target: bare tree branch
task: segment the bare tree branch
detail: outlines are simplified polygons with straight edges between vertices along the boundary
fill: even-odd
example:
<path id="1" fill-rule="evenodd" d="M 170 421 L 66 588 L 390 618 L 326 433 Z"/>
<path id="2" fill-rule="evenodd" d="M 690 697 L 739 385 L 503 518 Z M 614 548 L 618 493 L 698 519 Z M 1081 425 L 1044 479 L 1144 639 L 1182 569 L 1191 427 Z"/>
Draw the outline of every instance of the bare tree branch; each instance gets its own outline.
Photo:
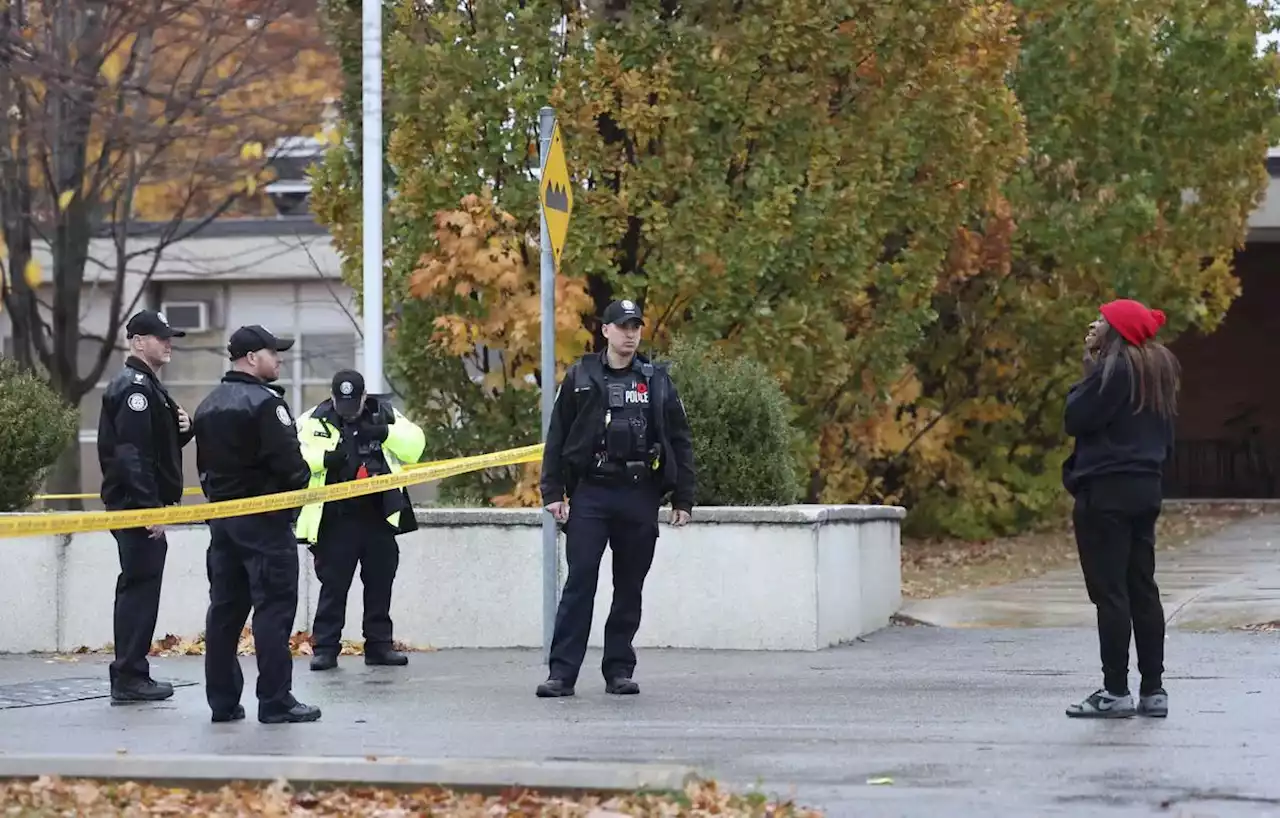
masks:
<path id="1" fill-rule="evenodd" d="M 63 397 L 74 404 L 98 382 L 112 358 L 124 318 L 141 303 L 168 247 L 194 236 L 217 218 L 263 206 L 252 193 L 274 158 L 267 146 L 318 127 L 325 96 L 340 89 L 340 70 L 324 43 L 310 0 L 9 0 L 0 9 L 0 222 L 10 273 L 0 287 L 0 296 L 12 322 L 16 356 L 40 367 Z M 43 285 L 30 287 L 25 273 L 41 244 L 52 254 Z M 105 302 L 107 315 L 93 331 L 84 329 L 85 304 Z M 162 226 L 157 234 L 132 246 L 139 220 Z M 86 281 L 90 263 L 104 271 Z M 110 251 L 102 254 L 97 236 L 106 238 Z M 36 295 L 49 292 L 47 305 Z M 301 94 L 291 84 L 306 83 Z"/>

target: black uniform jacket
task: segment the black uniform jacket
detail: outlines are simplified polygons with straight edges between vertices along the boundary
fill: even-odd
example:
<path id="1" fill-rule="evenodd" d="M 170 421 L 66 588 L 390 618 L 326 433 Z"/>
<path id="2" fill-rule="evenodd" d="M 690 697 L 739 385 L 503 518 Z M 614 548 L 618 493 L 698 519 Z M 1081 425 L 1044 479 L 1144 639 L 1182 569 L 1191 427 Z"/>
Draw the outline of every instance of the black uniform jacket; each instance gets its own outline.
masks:
<path id="1" fill-rule="evenodd" d="M 606 402 L 604 375 L 604 352 L 587 354 L 570 367 L 556 396 L 543 455 L 540 487 L 544 505 L 563 500 L 566 492 L 570 495 L 591 466 L 597 444 L 603 433 Z M 663 364 L 652 364 L 653 372 L 649 379 L 650 403 L 658 439 L 661 443 L 661 493 L 671 493 L 672 508 L 692 511 L 696 489 L 696 480 L 691 433 L 685 410 L 674 383 Z M 633 369 L 640 372 L 651 361 L 637 354 L 633 361 Z"/>
<path id="2" fill-rule="evenodd" d="M 181 449 L 192 439 L 192 431 L 179 432 L 177 406 L 148 365 L 134 356 L 129 356 L 124 367 L 109 383 L 104 391 L 98 429 L 97 444 L 100 468 L 103 476 L 100 496 L 107 510 L 155 508 L 176 504 L 182 499 L 183 479 Z"/>
<path id="3" fill-rule="evenodd" d="M 193 421 L 197 446 L 197 465 L 204 493 L 211 502 L 238 499 L 306 488 L 310 479 L 310 470 L 302 456 L 293 417 L 283 396 L 283 390 L 246 373 L 231 370 L 198 406 Z"/>

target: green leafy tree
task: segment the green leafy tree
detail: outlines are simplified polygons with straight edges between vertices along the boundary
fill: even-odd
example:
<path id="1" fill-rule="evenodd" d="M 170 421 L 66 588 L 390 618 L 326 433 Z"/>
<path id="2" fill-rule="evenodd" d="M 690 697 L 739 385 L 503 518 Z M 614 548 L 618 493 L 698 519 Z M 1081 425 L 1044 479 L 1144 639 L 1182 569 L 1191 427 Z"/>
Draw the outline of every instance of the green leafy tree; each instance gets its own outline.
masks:
<path id="1" fill-rule="evenodd" d="M 809 474 L 802 497 L 813 502 L 904 502 L 915 529 L 978 536 L 1025 526 L 1060 499 L 1061 400 L 1072 378 L 1084 325 L 1102 300 L 1124 294 L 1160 305 L 1173 319 L 1166 333 L 1214 328 L 1237 293 L 1228 262 L 1267 183 L 1261 159 L 1275 139 L 1276 57 L 1255 43 L 1275 26 L 1270 4 L 1181 0 L 1075 0 L 717 3 L 608 2 L 570 13 L 545 0 L 452 6 L 388 3 L 388 178 L 395 188 L 386 212 L 395 360 L 441 456 L 532 442 L 537 436 L 536 237 L 536 113 L 543 103 L 556 106 L 575 183 L 575 212 L 557 290 L 565 337 L 575 342 L 609 300 L 628 295 L 644 303 L 658 352 L 680 337 L 722 346 L 765 365 L 793 403 Z M 351 148 L 339 147 L 317 176 L 316 205 L 333 231 L 355 282 L 360 258 L 359 165 Z M 488 496 L 528 503 L 534 469 L 475 478 Z M 334 21 L 348 55 L 358 44 L 358 20 L 345 0 Z M 557 349 L 558 371 L 580 350 Z"/>
<path id="2" fill-rule="evenodd" d="M 556 107 L 575 184 L 575 209 L 562 272 L 590 295 L 581 325 L 590 330 L 607 301 L 626 295 L 644 303 L 657 349 L 664 349 L 677 333 L 732 345 L 735 352 L 758 360 L 777 376 L 810 432 L 829 420 L 856 417 L 878 402 L 931 318 L 934 281 L 958 226 L 990 202 L 1023 149 L 1022 123 L 1004 78 L 1017 54 L 1010 6 L 986 0 L 932 0 L 673 4 L 635 1 L 570 12 L 549 0 L 453 5 L 406 2 L 395 4 L 386 49 L 389 161 L 396 193 L 387 210 L 389 279 L 404 298 L 395 347 L 402 380 L 419 384 L 420 408 L 448 414 L 440 428 L 467 429 L 444 448 L 493 448 L 536 440 L 536 384 L 549 375 L 535 369 L 497 394 L 483 382 L 491 370 L 468 368 L 437 330 L 455 317 L 473 329 L 472 342 L 513 357 L 536 351 L 538 334 L 497 338 L 483 332 L 490 311 L 513 309 L 509 301 L 445 287 L 409 295 L 409 281 L 438 255 L 437 213 L 455 210 L 463 197 L 487 187 L 520 236 L 537 236 L 535 116 L 547 102 Z M 350 148 L 338 148 L 316 178 L 315 208 L 332 227 L 353 281 L 359 264 L 359 178 Z"/>
<path id="3" fill-rule="evenodd" d="M 0 416 L 5 420 L 0 426 L 0 512 L 20 511 L 28 507 L 50 468 L 66 448 L 75 444 L 78 422 L 76 409 L 65 402 L 49 384 L 23 367 L 13 358 L 3 357 L 0 361 Z"/>
<path id="4" fill-rule="evenodd" d="M 1066 454 L 1060 416 L 1066 389 L 1077 376 L 1084 329 L 1101 301 L 1130 296 L 1161 307 L 1170 317 L 1166 338 L 1192 327 L 1208 332 L 1218 325 L 1239 289 L 1230 267 L 1233 251 L 1243 243 L 1248 215 L 1258 204 L 1268 181 L 1262 157 L 1276 141 L 1278 73 L 1274 47 L 1259 51 L 1258 36 L 1275 30 L 1274 9 L 1244 0 L 1210 4 L 1189 0 L 1139 0 L 1121 3 L 1092 0 L 1018 0 L 1022 54 L 1012 83 L 1027 121 L 1029 155 L 1004 186 L 1007 203 L 957 236 L 949 264 L 940 275 L 933 302 L 939 316 L 912 357 L 925 389 L 909 411 L 945 418 L 946 462 L 901 451 L 871 464 L 871 469 L 902 474 L 912 459 L 918 468 L 894 487 L 913 508 L 911 524 L 919 531 L 983 536 L 1024 527 L 1063 499 L 1059 467 Z"/>

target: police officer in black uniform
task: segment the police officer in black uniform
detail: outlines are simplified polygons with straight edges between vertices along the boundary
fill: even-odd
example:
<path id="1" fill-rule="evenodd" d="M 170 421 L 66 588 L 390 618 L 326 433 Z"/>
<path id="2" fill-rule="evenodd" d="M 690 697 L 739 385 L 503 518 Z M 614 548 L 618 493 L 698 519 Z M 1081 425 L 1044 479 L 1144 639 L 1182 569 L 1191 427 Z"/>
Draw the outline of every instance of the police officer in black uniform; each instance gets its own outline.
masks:
<path id="1" fill-rule="evenodd" d="M 170 327 L 163 313 L 144 309 L 130 318 L 125 327 L 130 353 L 123 368 L 110 382 L 103 393 L 97 443 L 102 480 L 100 496 L 107 510 L 161 508 L 179 503 L 183 494 L 182 448 L 192 439 L 191 422 L 185 411 L 173 401 L 157 376 L 172 355 L 172 339 L 186 334 Z M 113 622 L 115 659 L 109 667 L 112 703 L 165 700 L 173 695 L 173 685 L 151 679 L 148 658 L 156 626 L 168 543 L 162 525 L 111 531 L 117 542 L 121 570 L 116 585 Z"/>
<path id="2" fill-rule="evenodd" d="M 246 713 L 240 702 L 244 681 L 237 655 L 237 643 L 250 610 L 258 671 L 258 720 L 264 723 L 309 722 L 321 718 L 319 708 L 301 703 L 291 693 L 293 661 L 289 643 L 298 603 L 299 557 L 292 528 L 296 508 L 209 521 L 211 537 L 207 557 L 211 601 L 207 612 L 205 669 L 207 698 L 215 723 L 243 719 Z M 243 326 L 233 333 L 227 346 L 233 367 L 197 408 L 194 421 L 198 468 L 203 491 L 210 501 L 234 500 L 302 489 L 310 481 L 310 471 L 302 456 L 293 420 L 281 388 L 272 384 L 279 376 L 282 352 L 292 347 L 292 339 L 279 339 L 262 326 Z"/>
<path id="3" fill-rule="evenodd" d="M 535 691 L 539 697 L 572 696 L 587 646 L 600 565 L 607 542 L 612 551 L 613 602 L 605 627 L 602 669 L 607 693 L 624 695 L 640 693 L 632 677 L 637 659 L 632 644 L 640 623 L 642 587 L 653 560 L 658 532 L 658 510 L 664 495 L 671 493 L 671 523 L 679 527 L 689 522 L 695 494 L 695 473 L 690 429 L 682 401 L 666 368 L 636 354 L 644 323 L 640 308 L 629 299 L 610 303 L 603 316 L 606 351 L 587 355 L 570 367 L 557 394 L 545 446 L 540 489 L 546 509 L 565 527 L 568 574 L 557 614 L 549 661 L 549 677 Z"/>

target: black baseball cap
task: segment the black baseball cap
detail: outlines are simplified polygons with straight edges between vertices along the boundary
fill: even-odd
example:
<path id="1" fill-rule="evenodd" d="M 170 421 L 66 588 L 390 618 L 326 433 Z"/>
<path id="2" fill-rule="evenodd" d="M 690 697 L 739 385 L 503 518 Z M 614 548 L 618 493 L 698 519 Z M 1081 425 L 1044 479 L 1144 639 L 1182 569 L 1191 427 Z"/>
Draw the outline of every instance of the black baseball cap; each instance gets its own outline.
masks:
<path id="1" fill-rule="evenodd" d="M 293 339 L 279 338 L 260 325 L 241 326 L 231 336 L 228 343 L 228 351 L 231 359 L 235 360 L 245 357 L 248 353 L 266 349 L 281 352 L 290 349 L 294 343 Z"/>
<path id="2" fill-rule="evenodd" d="M 340 413 L 349 415 L 354 413 L 360 406 L 365 389 L 365 382 L 362 375 L 357 370 L 342 370 L 335 374 L 331 386 L 331 394 L 335 407 Z"/>
<path id="3" fill-rule="evenodd" d="M 641 310 L 636 302 L 626 299 L 611 302 L 603 313 L 602 319 L 605 324 L 620 324 L 629 320 L 637 320 L 643 326 L 645 322 Z"/>
<path id="4" fill-rule="evenodd" d="M 128 338 L 139 336 L 154 336 L 161 339 L 177 338 L 185 337 L 186 332 L 173 329 L 162 312 L 146 309 L 138 312 L 129 319 L 126 325 L 126 334 Z"/>

